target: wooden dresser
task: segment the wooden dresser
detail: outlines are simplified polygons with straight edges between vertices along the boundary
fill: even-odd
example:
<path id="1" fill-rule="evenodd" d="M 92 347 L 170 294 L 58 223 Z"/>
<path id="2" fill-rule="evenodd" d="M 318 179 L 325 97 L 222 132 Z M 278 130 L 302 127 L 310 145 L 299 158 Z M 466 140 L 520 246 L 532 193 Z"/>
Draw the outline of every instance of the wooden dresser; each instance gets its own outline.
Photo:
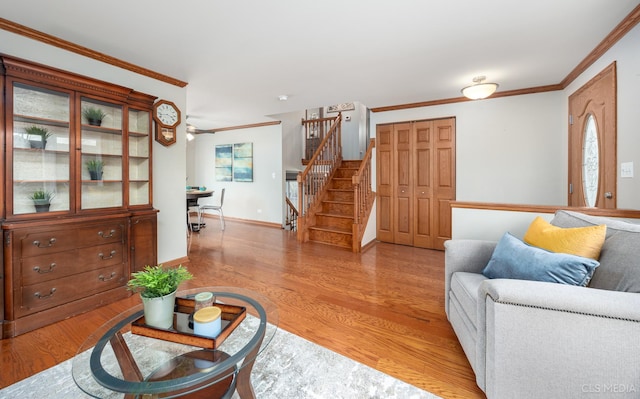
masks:
<path id="1" fill-rule="evenodd" d="M 2 254 L 3 266 L 0 271 L 0 338 L 12 337 L 129 296 L 126 286 L 130 273 L 157 262 L 157 212 L 152 206 L 152 124 L 151 111 L 155 97 L 126 88 L 10 57 L 0 56 L 0 81 L 3 91 L 0 124 L 3 151 L 1 169 L 4 181 L 1 205 L 3 239 Z M 91 108 L 104 115 L 104 121 L 87 120 L 86 111 Z M 35 193 L 50 199 L 45 206 Z M 90 169 L 100 165 L 100 174 Z M 48 133 L 42 136 L 33 133 L 38 131 Z"/>

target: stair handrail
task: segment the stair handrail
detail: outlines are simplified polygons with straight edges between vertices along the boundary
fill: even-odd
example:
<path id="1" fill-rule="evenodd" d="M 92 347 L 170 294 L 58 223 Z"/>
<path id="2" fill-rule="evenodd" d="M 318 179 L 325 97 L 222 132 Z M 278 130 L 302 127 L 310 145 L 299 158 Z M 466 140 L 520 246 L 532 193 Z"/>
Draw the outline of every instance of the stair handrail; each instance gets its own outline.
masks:
<path id="1" fill-rule="evenodd" d="M 286 216 L 285 225 L 290 227 L 290 231 L 296 231 L 297 227 L 298 211 L 295 206 L 288 197 L 285 197 L 286 201 Z"/>
<path id="2" fill-rule="evenodd" d="M 298 232 L 297 236 L 300 241 L 307 241 L 308 237 L 308 219 L 315 214 L 315 210 L 319 207 L 321 197 L 325 190 L 328 182 L 341 162 L 342 158 L 341 123 L 342 117 L 340 112 L 335 118 L 333 123 L 326 134 L 304 170 L 298 173 L 297 179 L 298 183 Z"/>
<path id="3" fill-rule="evenodd" d="M 361 162 L 358 171 L 352 177 L 352 182 L 354 193 L 354 215 L 352 235 L 352 252 L 360 252 L 362 239 L 373 203 L 374 195 L 372 188 L 372 176 L 371 169 L 373 148 L 375 147 L 375 139 L 371 139 L 366 153 Z"/>
<path id="4" fill-rule="evenodd" d="M 323 117 L 325 118 L 302 119 L 302 125 L 304 129 L 305 146 L 303 164 L 307 164 L 309 160 L 313 155 L 317 149 L 316 145 L 319 145 L 326 135 L 335 119 L 335 117 Z"/>

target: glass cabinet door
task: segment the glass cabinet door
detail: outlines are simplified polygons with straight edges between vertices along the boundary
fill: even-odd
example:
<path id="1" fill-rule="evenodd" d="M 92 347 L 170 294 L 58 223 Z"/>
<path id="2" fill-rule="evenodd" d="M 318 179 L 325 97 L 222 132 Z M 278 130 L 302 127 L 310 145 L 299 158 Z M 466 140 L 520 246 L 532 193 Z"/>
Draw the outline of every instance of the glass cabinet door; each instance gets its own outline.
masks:
<path id="1" fill-rule="evenodd" d="M 81 182 L 80 186 L 81 194 L 80 210 L 103 208 L 123 207 L 123 110 L 122 106 L 86 98 L 81 98 L 81 158 L 80 167 Z"/>
<path id="2" fill-rule="evenodd" d="M 150 204 L 150 157 L 151 115 L 149 111 L 145 111 L 129 109 L 128 122 L 129 184 L 129 205 L 133 206 Z"/>
<path id="3" fill-rule="evenodd" d="M 13 102 L 12 136 L 8 142 L 12 144 L 13 204 L 11 213 L 16 215 L 40 212 L 70 211 L 70 116 L 71 94 L 15 82 L 11 86 Z"/>

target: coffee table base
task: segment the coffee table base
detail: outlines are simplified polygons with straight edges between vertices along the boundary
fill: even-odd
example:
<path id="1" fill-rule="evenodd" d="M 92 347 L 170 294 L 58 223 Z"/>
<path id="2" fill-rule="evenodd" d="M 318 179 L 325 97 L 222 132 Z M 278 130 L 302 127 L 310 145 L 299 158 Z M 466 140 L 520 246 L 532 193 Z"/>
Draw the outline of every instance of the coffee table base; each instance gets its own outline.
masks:
<path id="1" fill-rule="evenodd" d="M 230 357 L 227 353 L 216 350 L 197 350 L 175 357 L 160 367 L 147 378 L 148 381 L 159 381 L 170 380 L 183 376 L 185 372 L 188 374 L 195 372 L 205 372 Z M 191 399 L 223 399 L 230 398 L 235 391 L 235 378 L 236 372 L 235 367 L 232 367 L 222 373 L 230 375 L 228 377 L 216 383 L 209 386 L 205 383 L 194 386 L 188 389 L 180 390 L 154 395 L 155 398 L 174 397 L 187 397 Z M 144 399 L 144 395 L 139 398 Z"/>

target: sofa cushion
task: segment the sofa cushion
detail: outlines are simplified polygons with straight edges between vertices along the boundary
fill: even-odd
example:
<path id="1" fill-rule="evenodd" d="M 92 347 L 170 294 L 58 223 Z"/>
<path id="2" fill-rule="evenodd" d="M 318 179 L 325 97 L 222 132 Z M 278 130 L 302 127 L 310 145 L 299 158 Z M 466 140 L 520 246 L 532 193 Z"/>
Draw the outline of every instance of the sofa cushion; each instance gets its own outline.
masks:
<path id="1" fill-rule="evenodd" d="M 558 210 L 550 223 L 560 227 L 579 227 L 607 224 L 607 232 L 599 260 L 601 265 L 597 268 L 589 285 L 593 288 L 640 293 L 640 224 L 630 223 L 621 220 L 587 215 L 578 212 Z"/>
<path id="2" fill-rule="evenodd" d="M 558 227 L 551 224 L 544 219 L 538 216 L 533 220 L 523 238 L 527 244 L 554 252 L 565 253 L 598 260 L 606 235 L 606 224 L 590 226 L 566 228 Z"/>
<path id="3" fill-rule="evenodd" d="M 550 282 L 581 286 L 586 286 L 591 278 L 599 262 L 593 259 L 562 253 L 553 253 L 543 249 L 531 246 L 521 241 L 509 233 L 505 233 L 498 243 L 490 260 L 482 273 L 489 278 L 504 278 Z"/>

